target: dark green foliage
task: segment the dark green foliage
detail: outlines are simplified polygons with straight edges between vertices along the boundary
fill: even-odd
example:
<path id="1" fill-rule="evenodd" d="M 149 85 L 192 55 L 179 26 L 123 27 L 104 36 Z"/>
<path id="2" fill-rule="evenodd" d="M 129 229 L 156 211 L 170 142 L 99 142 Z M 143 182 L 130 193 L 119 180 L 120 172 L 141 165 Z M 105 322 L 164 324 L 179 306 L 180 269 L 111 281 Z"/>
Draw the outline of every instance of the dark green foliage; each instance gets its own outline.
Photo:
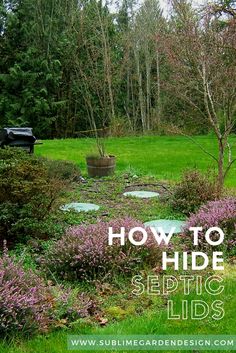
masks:
<path id="1" fill-rule="evenodd" d="M 174 210 L 180 211 L 187 215 L 191 213 L 196 211 L 200 206 L 208 201 L 217 199 L 217 195 L 215 182 L 213 177 L 209 177 L 206 175 L 201 173 L 197 170 L 189 170 L 184 173 L 181 180 L 174 188 L 173 193 L 170 199 L 170 203 Z"/>
<path id="2" fill-rule="evenodd" d="M 17 241 L 25 241 L 28 236 L 36 236 L 47 237 L 52 225 L 49 221 L 49 217 L 53 209 L 54 204 L 60 195 L 65 185 L 63 181 L 49 175 L 47 165 L 43 160 L 31 155 L 20 149 L 7 148 L 9 149 L 0 150 L 0 235 L 1 239 L 7 239 L 11 243 Z"/>
<path id="3" fill-rule="evenodd" d="M 56 126 L 55 122 L 67 107 L 66 98 L 61 94 L 61 89 L 64 84 L 63 71 L 62 63 L 64 59 L 65 53 L 71 54 L 68 47 L 66 52 L 65 48 L 69 43 L 69 38 L 66 38 L 65 33 L 67 24 L 63 21 L 62 16 L 66 16 L 70 10 L 63 6 L 63 3 L 55 5 L 54 1 L 43 1 L 36 4 L 29 0 L 20 1 L 16 1 L 13 12 L 6 11 L 4 20 L 5 24 L 5 29 L 0 38 L 0 43 L 3 59 L 0 65 L 0 79 L 2 90 L 0 96 L 0 113 L 3 118 L 2 125 L 14 126 L 15 125 L 29 125 L 33 127 L 36 135 L 50 137 L 56 134 L 59 135 L 60 131 L 55 131 Z M 64 124 L 60 129 L 66 129 Z M 65 68 L 68 63 L 64 63 Z"/>
<path id="4" fill-rule="evenodd" d="M 69 182 L 72 181 L 76 181 L 75 182 L 80 180 L 80 170 L 78 166 L 74 163 L 69 161 L 63 160 L 45 160 L 48 169 L 48 173 L 50 178 L 54 178 L 65 181 Z"/>
<path id="5" fill-rule="evenodd" d="M 118 5 L 116 14 L 112 13 L 108 6 L 97 0 L 82 1 L 42 0 L 35 2 L 31 0 L 2 1 L 0 8 L 0 126 L 32 126 L 37 138 L 46 138 L 78 136 L 78 132 L 111 126 L 111 133 L 120 135 L 124 132 L 113 128 L 123 124 L 125 133 L 154 129 L 160 131 L 160 123 L 164 117 L 167 123 L 178 121 L 181 128 L 185 119 L 184 114 L 186 107 L 162 88 L 159 93 L 157 87 L 168 80 L 168 69 L 165 58 L 160 54 L 160 72 L 157 73 L 156 53 L 159 47 L 156 40 L 159 29 L 166 30 L 166 23 L 161 14 L 158 0 L 145 0 L 134 22 L 135 0 L 124 0 Z M 199 118 L 195 111 L 193 125 L 191 121 L 189 131 Z M 145 38 L 140 38 L 140 30 L 147 34 Z M 156 79 L 160 73 L 160 82 Z M 188 117 L 192 113 L 191 108 Z"/>

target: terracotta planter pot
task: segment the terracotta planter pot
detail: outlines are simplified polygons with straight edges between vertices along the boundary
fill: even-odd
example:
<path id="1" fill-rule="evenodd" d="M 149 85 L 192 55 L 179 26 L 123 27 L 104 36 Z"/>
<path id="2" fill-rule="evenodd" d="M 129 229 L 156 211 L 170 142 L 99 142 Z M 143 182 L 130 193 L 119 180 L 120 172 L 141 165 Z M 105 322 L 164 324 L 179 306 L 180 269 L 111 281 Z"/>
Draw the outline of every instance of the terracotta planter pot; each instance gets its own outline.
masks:
<path id="1" fill-rule="evenodd" d="M 94 157 L 90 156 L 92 157 L 86 157 L 87 167 L 89 177 L 100 177 L 109 176 L 114 174 L 116 164 L 116 160 L 115 156 L 101 157 Z"/>

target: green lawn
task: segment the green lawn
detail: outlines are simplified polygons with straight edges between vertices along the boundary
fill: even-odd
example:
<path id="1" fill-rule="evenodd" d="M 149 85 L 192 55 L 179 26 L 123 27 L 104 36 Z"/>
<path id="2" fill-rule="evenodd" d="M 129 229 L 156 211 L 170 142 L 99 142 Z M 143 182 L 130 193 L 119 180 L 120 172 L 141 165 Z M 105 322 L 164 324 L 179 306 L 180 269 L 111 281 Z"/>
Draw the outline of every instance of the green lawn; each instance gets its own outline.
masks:
<path id="1" fill-rule="evenodd" d="M 180 136 L 145 136 L 143 137 L 133 137 L 111 138 L 107 139 L 106 144 L 107 153 L 117 155 L 117 171 L 122 172 L 130 170 L 134 173 L 140 175 L 152 175 L 164 180 L 177 180 L 184 169 L 197 167 L 202 170 L 207 170 L 212 167 L 216 167 L 216 163 L 195 144 L 187 138 Z M 85 156 L 96 151 L 95 141 L 92 139 L 84 139 L 51 140 L 43 141 L 43 145 L 36 146 L 36 154 L 46 156 L 55 159 L 62 159 L 74 161 L 80 165 L 83 174 L 86 174 Z M 217 155 L 217 143 L 213 136 L 199 136 L 194 139 L 211 153 Z M 236 186 L 236 162 L 230 172 L 226 181 L 226 186 Z M 232 136 L 232 143 L 236 142 L 236 138 Z"/>

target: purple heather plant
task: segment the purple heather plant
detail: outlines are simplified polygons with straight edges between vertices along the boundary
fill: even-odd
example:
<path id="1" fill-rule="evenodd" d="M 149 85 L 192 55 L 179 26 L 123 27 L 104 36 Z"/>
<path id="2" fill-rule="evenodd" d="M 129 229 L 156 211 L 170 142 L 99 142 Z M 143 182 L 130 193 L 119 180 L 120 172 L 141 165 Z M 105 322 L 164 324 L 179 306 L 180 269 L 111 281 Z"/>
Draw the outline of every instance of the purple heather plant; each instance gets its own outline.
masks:
<path id="1" fill-rule="evenodd" d="M 53 304 L 53 299 L 43 282 L 38 276 L 31 271 L 25 271 L 20 263 L 15 261 L 15 259 L 10 257 L 6 251 L 0 259 L 0 336 L 6 337 L 21 333 L 27 335 L 31 334 L 37 331 L 43 331 L 47 330 L 50 320 L 50 314 Z"/>
<path id="2" fill-rule="evenodd" d="M 127 237 L 130 230 L 135 227 L 140 227 L 145 228 L 141 222 L 128 218 L 125 219 L 119 219 L 108 222 L 99 222 L 96 224 L 76 226 L 69 228 L 63 237 L 49 248 L 42 259 L 42 263 L 46 270 L 64 279 L 71 280 L 81 279 L 92 280 L 96 278 L 105 278 L 109 281 L 109 276 L 115 273 L 120 273 L 129 274 L 136 269 L 143 268 L 146 264 L 155 265 L 161 255 L 161 247 L 156 244 L 152 236 L 149 237 L 149 241 L 144 246 L 134 246 L 129 241 L 125 242 L 125 246 L 121 246 L 118 240 L 111 246 L 108 245 L 108 233 L 109 227 L 113 227 L 113 233 L 120 233 L 121 226 L 125 228 Z M 135 235 L 137 240 L 141 239 L 142 234 L 137 232 Z"/>
<path id="3" fill-rule="evenodd" d="M 199 246 L 202 248 L 209 249 L 209 245 L 207 244 L 203 235 L 205 231 L 211 227 L 220 227 L 224 231 L 225 235 L 225 242 L 224 240 L 225 248 L 229 254 L 235 253 L 236 237 L 236 198 L 227 198 L 219 200 L 207 202 L 207 204 L 201 207 L 197 213 L 191 215 L 188 220 L 185 227 L 184 234 L 183 234 L 185 239 L 190 239 L 192 244 L 192 239 L 188 238 L 190 237 L 189 227 L 203 227 L 203 232 L 201 233 L 202 237 L 200 236 Z M 215 233 L 215 239 L 218 239 L 218 235 Z M 214 240 L 214 234 L 213 237 Z"/>

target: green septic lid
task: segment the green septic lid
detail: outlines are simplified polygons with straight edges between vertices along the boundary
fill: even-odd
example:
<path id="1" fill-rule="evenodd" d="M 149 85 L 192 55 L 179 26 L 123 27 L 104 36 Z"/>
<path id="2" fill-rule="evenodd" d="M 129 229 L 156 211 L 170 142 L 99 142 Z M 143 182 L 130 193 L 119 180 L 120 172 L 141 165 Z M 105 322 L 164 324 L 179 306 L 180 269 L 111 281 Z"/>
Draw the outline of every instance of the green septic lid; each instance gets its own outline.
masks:
<path id="1" fill-rule="evenodd" d="M 77 212 L 81 212 L 96 211 L 101 207 L 95 204 L 87 203 L 79 203 L 73 202 L 75 203 L 70 203 L 62 206 L 59 208 L 63 211 L 68 211 L 72 210 Z"/>
<path id="2" fill-rule="evenodd" d="M 169 233 L 171 229 L 171 228 L 175 227 L 175 232 L 173 233 L 177 233 L 177 234 L 182 232 L 182 228 L 184 227 L 185 223 L 184 221 L 174 220 L 169 220 L 162 219 L 158 220 L 155 220 L 144 223 L 145 226 L 148 227 L 154 227 L 157 231 L 159 226 L 160 227 L 164 230 L 165 233 Z"/>
<path id="3" fill-rule="evenodd" d="M 127 196 L 141 198 L 149 198 L 158 197 L 159 195 L 160 194 L 156 192 L 146 191 L 129 191 L 131 192 L 126 192 L 122 195 Z"/>

